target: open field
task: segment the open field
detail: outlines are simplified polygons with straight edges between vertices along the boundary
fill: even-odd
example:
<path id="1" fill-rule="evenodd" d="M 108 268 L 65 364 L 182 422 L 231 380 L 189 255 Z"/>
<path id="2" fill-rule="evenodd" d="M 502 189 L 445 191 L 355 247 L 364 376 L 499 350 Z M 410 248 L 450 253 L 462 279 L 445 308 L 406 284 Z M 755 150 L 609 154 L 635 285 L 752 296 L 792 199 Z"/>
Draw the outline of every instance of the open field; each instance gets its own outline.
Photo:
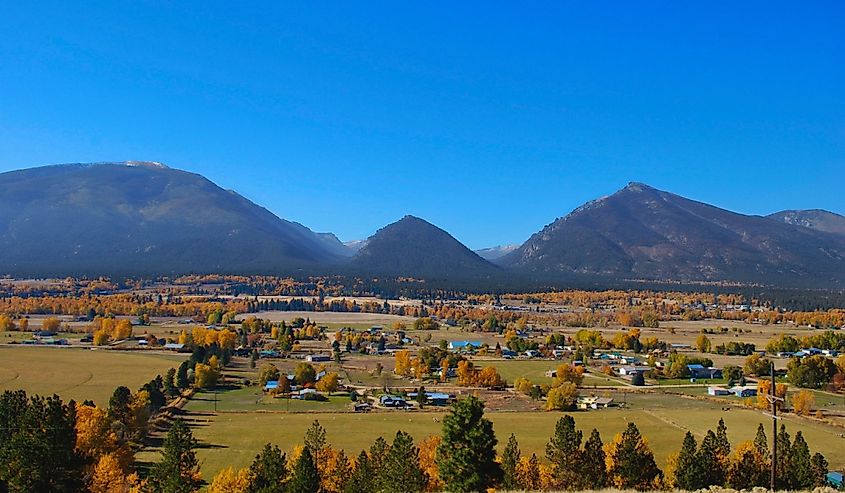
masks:
<path id="1" fill-rule="evenodd" d="M 124 385 L 133 391 L 159 374 L 164 374 L 169 368 L 176 367 L 184 357 L 180 355 L 146 352 L 126 352 L 58 347 L 1 346 L 0 351 L 0 391 L 24 389 L 29 394 L 51 395 L 55 393 L 67 400 L 73 399 L 79 402 L 88 399 L 92 400 L 98 405 L 105 406 L 116 387 Z"/>
<path id="2" fill-rule="evenodd" d="M 201 442 L 202 448 L 198 451 L 204 478 L 209 481 L 217 471 L 227 465 L 241 467 L 247 465 L 266 442 L 271 442 L 288 451 L 301 442 L 305 431 L 316 418 L 326 428 L 329 441 L 336 447 L 355 453 L 370 445 L 377 436 L 391 437 L 399 429 L 409 432 L 417 439 L 441 432 L 443 412 L 377 412 L 366 414 L 343 413 L 225 412 L 215 413 L 204 410 L 191 411 L 196 407 L 207 409 L 205 402 L 200 405 L 189 404 L 185 418 L 192 424 L 195 435 Z M 578 427 L 587 433 L 594 427 L 600 431 L 605 442 L 611 440 L 614 434 L 622 431 L 628 421 L 634 421 L 648 439 L 660 466 L 665 466 L 666 457 L 679 449 L 684 433 L 689 429 L 700 441 L 709 427 L 714 429 L 720 416 L 725 419 L 733 444 L 753 438 L 758 422 L 769 426 L 768 418 L 757 411 L 735 408 L 723 412 L 718 404 L 656 394 L 633 394 L 615 395 L 618 400 L 626 402 L 628 407 L 573 413 Z M 536 453 L 542 457 L 555 422 L 563 414 L 554 412 L 492 412 L 487 415 L 493 422 L 501 448 L 511 432 L 517 436 L 523 453 Z M 802 430 L 812 450 L 824 453 L 833 469 L 845 466 L 845 455 L 841 454 L 845 440 L 839 436 L 841 429 L 788 417 L 784 420 L 790 433 Z M 157 458 L 155 449 L 142 453 L 141 461 Z"/>

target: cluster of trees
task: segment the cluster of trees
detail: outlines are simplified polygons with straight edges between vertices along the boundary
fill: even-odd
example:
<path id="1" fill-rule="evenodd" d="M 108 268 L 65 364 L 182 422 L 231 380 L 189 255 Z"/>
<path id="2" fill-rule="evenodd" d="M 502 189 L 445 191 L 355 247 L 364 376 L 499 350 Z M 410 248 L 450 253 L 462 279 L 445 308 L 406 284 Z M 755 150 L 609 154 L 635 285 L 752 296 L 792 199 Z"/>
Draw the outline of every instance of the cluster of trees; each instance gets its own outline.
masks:
<path id="1" fill-rule="evenodd" d="M 197 317 L 204 321 L 209 314 L 216 311 L 242 313 L 248 312 L 249 304 L 246 300 L 238 299 L 219 300 L 212 296 L 196 297 L 163 296 L 159 294 L 88 294 L 72 295 L 34 294 L 23 296 L 0 297 L 0 313 L 15 314 L 39 314 L 85 316 L 93 320 L 93 315 L 108 316 L 128 316 Z"/>
<path id="2" fill-rule="evenodd" d="M 126 339 L 132 336 L 133 330 L 131 321 L 127 319 L 117 319 L 113 317 L 108 317 L 96 316 L 91 323 L 88 329 L 89 333 L 93 333 L 93 344 L 98 346 L 103 345 L 111 341 L 116 341 Z"/>
<path id="3" fill-rule="evenodd" d="M 755 440 L 740 443 L 732 453 L 724 424 L 721 419 L 715 433 L 710 429 L 699 445 L 690 432 L 686 433 L 681 450 L 670 458 L 668 475 L 671 484 L 678 488 L 691 491 L 716 486 L 724 486 L 740 490 L 769 486 L 771 464 L 770 447 L 762 423 L 758 427 Z M 825 485 L 828 463 L 821 453 L 812 454 L 800 430 L 792 441 L 783 424 L 777 436 L 776 490 L 807 490 Z"/>
<path id="4" fill-rule="evenodd" d="M 147 434 L 150 418 L 172 397 L 178 394 L 174 380 L 176 371 L 171 369 L 165 378 L 158 376 L 134 392 L 122 386 L 115 389 L 106 407 L 99 407 L 89 400 L 78 406 L 73 400 L 65 404 L 56 396 L 46 398 L 38 396 L 28 397 L 24 391 L 6 391 L 0 398 L 0 491 L 18 492 L 45 491 L 66 492 L 89 491 L 93 493 L 138 492 L 145 485 L 133 470 L 134 453 Z"/>
<path id="5" fill-rule="evenodd" d="M 514 382 L 514 389 L 525 394 L 536 400 L 546 397 L 545 406 L 547 410 L 568 410 L 574 408 L 578 396 L 577 387 L 583 382 L 584 367 L 562 364 L 557 367 L 551 384 L 534 385 L 529 379 L 523 377 L 517 378 Z"/>
<path id="6" fill-rule="evenodd" d="M 766 351 L 771 354 L 782 353 L 793 353 L 802 349 L 815 348 L 841 351 L 845 351 L 845 332 L 828 330 L 823 333 L 811 335 L 800 338 L 795 337 L 788 334 L 782 334 L 771 339 L 766 346 Z"/>

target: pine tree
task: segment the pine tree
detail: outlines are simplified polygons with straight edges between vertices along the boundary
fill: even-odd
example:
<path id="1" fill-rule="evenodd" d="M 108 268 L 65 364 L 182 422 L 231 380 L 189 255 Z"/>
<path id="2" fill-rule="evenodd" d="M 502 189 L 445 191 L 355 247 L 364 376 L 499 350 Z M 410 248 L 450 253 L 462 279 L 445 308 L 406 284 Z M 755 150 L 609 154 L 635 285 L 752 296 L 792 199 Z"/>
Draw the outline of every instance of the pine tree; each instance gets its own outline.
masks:
<path id="1" fill-rule="evenodd" d="M 358 457 L 355 470 L 352 473 L 344 488 L 344 493 L 370 493 L 377 490 L 374 479 L 377 473 L 372 466 L 370 459 L 365 451 L 361 451 Z"/>
<path id="2" fill-rule="evenodd" d="M 496 455 L 495 448 L 497 441 L 490 421 L 483 417 L 484 403 L 474 395 L 453 404 L 451 411 L 443 420 L 443 439 L 437 450 L 437 463 L 441 477 L 447 491 L 458 493 L 480 491 L 493 486 L 500 481 L 502 474 L 501 468 L 495 460 Z"/>
<path id="3" fill-rule="evenodd" d="M 812 468 L 810 451 L 801 431 L 798 431 L 792 444 L 789 457 L 790 467 L 790 487 L 794 489 L 800 489 L 804 490 L 811 489 L 815 482 Z"/>
<path id="4" fill-rule="evenodd" d="M 187 389 L 189 386 L 188 372 L 189 366 L 189 362 L 186 360 L 181 363 L 178 369 L 176 377 L 176 387 L 182 390 Z"/>
<path id="5" fill-rule="evenodd" d="M 412 436 L 402 431 L 397 431 L 396 435 L 382 466 L 384 477 L 389 478 L 389 488 L 384 488 L 384 492 L 400 491 L 414 493 L 423 491 L 426 484 L 426 476 L 419 464 L 418 448 L 414 446 Z"/>
<path id="6" fill-rule="evenodd" d="M 716 450 L 724 465 L 727 461 L 731 452 L 731 446 L 727 434 L 727 429 L 723 419 L 720 418 L 717 426 L 716 435 Z"/>
<path id="7" fill-rule="evenodd" d="M 813 487 L 819 487 L 826 486 L 828 482 L 827 479 L 828 469 L 829 465 L 825 457 L 820 453 L 815 453 L 811 460 L 811 467 L 813 479 Z"/>
<path id="8" fill-rule="evenodd" d="M 685 490 L 692 491 L 703 488 L 704 476 L 697 454 L 697 444 L 695 439 L 691 433 L 687 432 L 684 438 L 682 446 L 677 459 L 677 469 L 675 475 L 675 480 L 677 488 Z"/>
<path id="9" fill-rule="evenodd" d="M 502 485 L 503 489 L 515 489 L 519 487 L 517 476 L 517 466 L 521 457 L 521 454 L 515 434 L 511 434 L 503 453 L 501 462 L 503 474 L 503 480 Z"/>
<path id="10" fill-rule="evenodd" d="M 374 475 L 370 482 L 373 487 L 373 491 L 380 491 L 389 482 L 389 478 L 385 476 L 383 467 L 381 466 L 385 461 L 389 452 L 390 446 L 383 437 L 378 437 L 371 446 L 369 450 L 369 457 L 370 465 L 374 471 Z"/>
<path id="11" fill-rule="evenodd" d="M 318 420 L 315 420 L 306 432 L 304 440 L 305 446 L 306 448 L 310 449 L 312 456 L 316 457 L 319 452 L 325 448 L 327 444 L 326 433 L 325 429 L 320 424 Z"/>
<path id="12" fill-rule="evenodd" d="M 164 393 L 169 397 L 174 397 L 177 393 L 175 380 L 176 376 L 176 370 L 173 368 L 169 368 L 167 372 L 164 381 Z"/>
<path id="13" fill-rule="evenodd" d="M 751 489 L 755 487 L 768 485 L 769 480 L 768 465 L 755 442 L 743 442 L 737 447 L 733 458 L 727 471 L 727 482 L 730 487 L 739 490 Z"/>
<path id="14" fill-rule="evenodd" d="M 760 455 L 766 462 L 770 462 L 770 452 L 767 438 L 763 424 L 759 423 L 754 441 L 754 445 L 757 451 Z"/>
<path id="15" fill-rule="evenodd" d="M 164 441 L 162 452 L 162 460 L 153 466 L 150 473 L 149 484 L 151 491 L 157 493 L 189 493 L 197 490 L 201 483 L 198 467 L 198 462 L 195 454 L 196 442 L 189 428 L 181 419 L 177 419 L 173 424 Z"/>
<path id="16" fill-rule="evenodd" d="M 582 486 L 587 489 L 599 490 L 603 488 L 607 485 L 606 454 L 603 447 L 603 443 L 600 435 L 597 429 L 593 429 L 590 436 L 584 445 L 582 456 Z"/>
<path id="17" fill-rule="evenodd" d="M 109 417 L 114 421 L 118 421 L 126 425 L 130 422 L 131 416 L 131 412 L 129 408 L 132 398 L 131 392 L 126 386 L 119 386 L 114 391 L 109 402 Z"/>
<path id="18" fill-rule="evenodd" d="M 286 457 L 277 446 L 272 446 L 268 442 L 263 449 L 255 458 L 249 469 L 249 483 L 246 493 L 283 493 L 285 490 L 284 485 L 284 481 L 287 475 L 286 464 Z"/>
<path id="19" fill-rule="evenodd" d="M 791 454 L 791 442 L 790 437 L 786 430 L 785 425 L 782 424 L 777 436 L 777 460 L 775 465 L 776 473 L 776 489 L 789 489 L 792 483 L 790 478 L 791 472 L 790 456 Z"/>
<path id="20" fill-rule="evenodd" d="M 581 452 L 582 432 L 575 429 L 575 422 L 571 415 L 566 415 L 558 420 L 555 426 L 554 434 L 546 446 L 546 457 L 552 465 L 558 487 L 577 490 L 581 483 Z"/>
<path id="21" fill-rule="evenodd" d="M 309 447 L 304 447 L 302 452 L 295 464 L 289 481 L 287 485 L 287 493 L 318 493 L 320 482 L 317 468 L 315 464 L 314 459 Z"/>
<path id="22" fill-rule="evenodd" d="M 653 454 L 634 423 L 628 423 L 627 429 L 622 434 L 615 437 L 614 441 L 609 444 L 607 455 L 609 484 L 617 488 L 631 488 L 641 490 L 647 490 L 654 489 L 662 473 L 656 465 Z"/>
<path id="23" fill-rule="evenodd" d="M 699 448 L 696 461 L 701 468 L 702 474 L 702 487 L 706 487 L 714 485 L 723 486 L 725 483 L 726 476 L 724 468 L 724 463 L 721 458 L 719 452 L 719 445 L 717 435 L 709 429 Z"/>

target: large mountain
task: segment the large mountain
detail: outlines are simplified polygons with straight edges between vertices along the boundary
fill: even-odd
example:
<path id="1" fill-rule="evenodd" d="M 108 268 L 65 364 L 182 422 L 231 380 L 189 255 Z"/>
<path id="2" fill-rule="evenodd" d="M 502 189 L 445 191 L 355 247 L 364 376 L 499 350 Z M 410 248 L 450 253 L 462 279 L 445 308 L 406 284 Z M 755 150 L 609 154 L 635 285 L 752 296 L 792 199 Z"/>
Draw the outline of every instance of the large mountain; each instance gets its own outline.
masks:
<path id="1" fill-rule="evenodd" d="M 771 219 L 794 225 L 802 226 L 820 231 L 832 233 L 841 235 L 845 235 L 845 217 L 835 213 L 819 209 L 812 209 L 808 210 L 787 210 L 775 213 L 768 216 Z"/>
<path id="2" fill-rule="evenodd" d="M 58 165 L 0 173 L 0 275 L 155 274 L 219 272 L 250 273 L 281 273 L 316 264 L 340 261 L 338 251 L 307 228 L 297 223 L 283 220 L 234 192 L 222 189 L 201 176 L 149 162 L 107 163 Z"/>
<path id="3" fill-rule="evenodd" d="M 585 204 L 536 233 L 518 249 L 500 260 L 502 265 L 544 276 L 575 274 L 618 279 L 640 279 L 690 281 L 733 281 L 794 286 L 845 286 L 845 238 L 757 216 L 743 215 L 691 200 L 638 183 L 632 183 L 613 195 Z"/>
<path id="4" fill-rule="evenodd" d="M 351 267 L 360 272 L 385 275 L 397 275 L 422 278 L 459 279 L 481 277 L 498 273 L 500 269 L 482 258 L 462 244 L 448 233 L 422 219 L 409 215 L 396 222 L 382 228 L 369 238 L 352 260 Z"/>

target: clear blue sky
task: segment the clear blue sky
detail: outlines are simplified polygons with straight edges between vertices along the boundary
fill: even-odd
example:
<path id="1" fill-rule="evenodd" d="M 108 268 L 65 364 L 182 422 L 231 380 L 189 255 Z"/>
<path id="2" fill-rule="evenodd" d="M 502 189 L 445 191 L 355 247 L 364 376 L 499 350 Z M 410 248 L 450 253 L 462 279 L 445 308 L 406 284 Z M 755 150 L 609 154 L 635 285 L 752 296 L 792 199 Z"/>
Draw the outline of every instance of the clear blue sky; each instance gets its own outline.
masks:
<path id="1" fill-rule="evenodd" d="M 409 212 L 430 220 L 474 248 L 520 241 L 582 203 L 637 181 L 745 213 L 763 214 L 786 208 L 825 208 L 845 214 L 845 8 L 843 2 L 705 2 L 695 8 L 683 2 L 415 2 L 308 2 L 269 7 L 280 2 L 85 2 L 5 2 L 0 17 L 0 171 L 53 163 L 116 160 L 153 160 L 202 174 L 283 216 L 320 231 L 334 231 L 344 240 L 362 238 Z"/>

